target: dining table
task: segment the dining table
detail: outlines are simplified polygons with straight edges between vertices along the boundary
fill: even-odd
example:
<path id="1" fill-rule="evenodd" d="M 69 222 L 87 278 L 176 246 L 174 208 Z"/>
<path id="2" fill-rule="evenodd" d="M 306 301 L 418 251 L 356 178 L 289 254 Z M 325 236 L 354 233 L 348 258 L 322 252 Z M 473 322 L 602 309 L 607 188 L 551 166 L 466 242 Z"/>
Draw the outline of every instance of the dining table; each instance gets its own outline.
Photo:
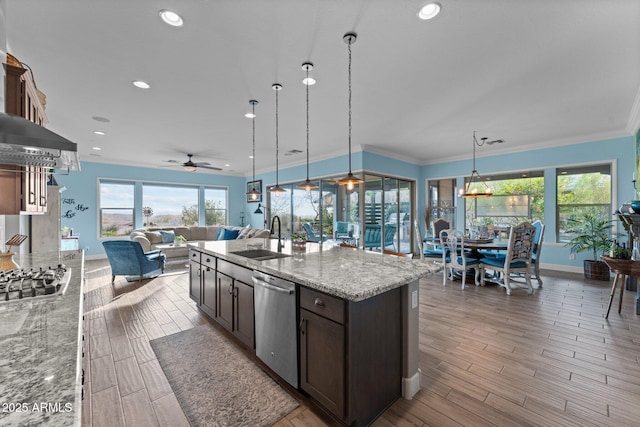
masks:
<path id="1" fill-rule="evenodd" d="M 471 258 L 478 259 L 483 257 L 483 254 L 479 251 L 506 251 L 508 247 L 508 241 L 504 241 L 501 239 L 497 240 L 492 238 L 470 239 L 465 238 L 464 243 L 465 249 L 470 249 L 466 257 Z M 431 237 L 427 237 L 423 239 L 424 243 L 428 243 L 440 247 L 441 243 L 439 238 Z M 460 241 L 458 243 L 460 246 Z"/>

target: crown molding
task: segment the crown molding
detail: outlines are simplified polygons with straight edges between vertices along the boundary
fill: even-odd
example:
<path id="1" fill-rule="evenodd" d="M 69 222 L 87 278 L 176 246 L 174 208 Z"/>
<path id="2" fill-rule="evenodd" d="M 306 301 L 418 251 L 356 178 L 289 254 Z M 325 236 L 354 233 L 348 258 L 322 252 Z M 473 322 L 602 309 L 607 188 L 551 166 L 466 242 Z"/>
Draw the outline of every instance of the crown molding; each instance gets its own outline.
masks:
<path id="1" fill-rule="evenodd" d="M 635 135 L 640 129 L 640 87 L 639 87 L 634 100 L 627 123 L 626 129 L 631 135 Z"/>

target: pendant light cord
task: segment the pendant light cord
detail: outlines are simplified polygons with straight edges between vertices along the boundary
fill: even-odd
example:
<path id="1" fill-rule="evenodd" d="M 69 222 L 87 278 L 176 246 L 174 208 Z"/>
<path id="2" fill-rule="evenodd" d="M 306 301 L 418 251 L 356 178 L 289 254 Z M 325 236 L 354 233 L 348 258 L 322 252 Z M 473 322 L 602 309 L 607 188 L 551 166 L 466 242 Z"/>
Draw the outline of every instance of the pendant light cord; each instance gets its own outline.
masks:
<path id="1" fill-rule="evenodd" d="M 309 181 L 309 68 L 307 65 L 306 70 L 306 127 L 306 149 L 307 153 L 306 154 L 307 160 L 306 169 L 307 181 Z"/>
<path id="2" fill-rule="evenodd" d="M 253 181 L 255 181 L 255 102 L 251 102 L 252 106 L 252 116 L 253 114 L 252 121 L 252 134 L 253 134 L 252 138 L 253 150 L 252 148 L 253 169 Z"/>
<path id="3" fill-rule="evenodd" d="M 351 145 L 352 123 L 352 97 L 351 76 L 352 70 L 351 72 L 352 52 L 351 46 L 352 42 L 350 41 L 347 43 L 348 47 L 348 134 L 349 156 L 349 175 L 352 171 L 351 156 Z"/>
<path id="4" fill-rule="evenodd" d="M 278 95 L 279 89 L 276 88 L 275 93 L 276 91 L 275 105 L 276 109 L 275 120 L 275 128 L 276 150 L 276 188 L 279 187 L 279 165 L 278 161 L 279 155 L 279 151 L 278 128 L 279 117 L 278 100 Z"/>

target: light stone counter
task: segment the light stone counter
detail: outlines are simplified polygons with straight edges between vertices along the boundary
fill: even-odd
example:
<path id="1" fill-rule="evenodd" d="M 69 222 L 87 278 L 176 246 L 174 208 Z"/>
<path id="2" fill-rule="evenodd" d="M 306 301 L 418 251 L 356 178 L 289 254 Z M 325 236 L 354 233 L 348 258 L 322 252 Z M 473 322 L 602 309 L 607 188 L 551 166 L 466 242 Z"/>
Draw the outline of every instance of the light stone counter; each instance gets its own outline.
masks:
<path id="1" fill-rule="evenodd" d="M 82 339 L 81 328 L 84 255 L 82 251 L 61 251 L 61 260 L 71 271 L 71 278 L 64 295 L 44 296 L 0 303 L 0 426 L 79 426 L 81 422 L 81 371 Z M 21 268 L 57 266 L 59 259 L 57 253 L 14 256 Z"/>
<path id="2" fill-rule="evenodd" d="M 291 251 L 290 241 L 287 241 L 282 252 L 291 255 L 290 257 L 259 261 L 233 254 L 235 252 L 259 247 L 276 252 L 278 240 L 270 239 L 247 239 L 245 240 L 211 241 L 188 244 L 190 247 L 242 266 L 269 274 L 354 302 L 360 301 L 402 286 L 438 271 L 439 267 L 427 262 L 400 257 L 324 244 L 307 243 L 306 252 Z"/>

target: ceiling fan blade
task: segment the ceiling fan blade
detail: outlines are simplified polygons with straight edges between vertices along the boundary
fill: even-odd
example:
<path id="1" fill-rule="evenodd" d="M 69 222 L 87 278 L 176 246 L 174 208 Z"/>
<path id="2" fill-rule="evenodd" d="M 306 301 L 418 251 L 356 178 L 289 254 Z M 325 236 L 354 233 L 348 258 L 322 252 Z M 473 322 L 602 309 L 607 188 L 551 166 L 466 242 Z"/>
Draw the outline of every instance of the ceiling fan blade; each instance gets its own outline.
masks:
<path id="1" fill-rule="evenodd" d="M 184 162 L 180 161 L 171 159 L 172 160 L 165 160 L 165 162 L 174 163 L 178 163 L 182 164 Z"/>
<path id="2" fill-rule="evenodd" d="M 221 171 L 223 169 L 211 166 L 203 166 L 203 165 L 199 163 L 197 166 L 198 168 L 202 168 L 206 169 L 215 170 Z"/>
<path id="3" fill-rule="evenodd" d="M 211 164 L 207 162 L 196 162 L 198 163 L 194 163 L 194 165 L 199 167 L 202 166 L 208 166 Z"/>

